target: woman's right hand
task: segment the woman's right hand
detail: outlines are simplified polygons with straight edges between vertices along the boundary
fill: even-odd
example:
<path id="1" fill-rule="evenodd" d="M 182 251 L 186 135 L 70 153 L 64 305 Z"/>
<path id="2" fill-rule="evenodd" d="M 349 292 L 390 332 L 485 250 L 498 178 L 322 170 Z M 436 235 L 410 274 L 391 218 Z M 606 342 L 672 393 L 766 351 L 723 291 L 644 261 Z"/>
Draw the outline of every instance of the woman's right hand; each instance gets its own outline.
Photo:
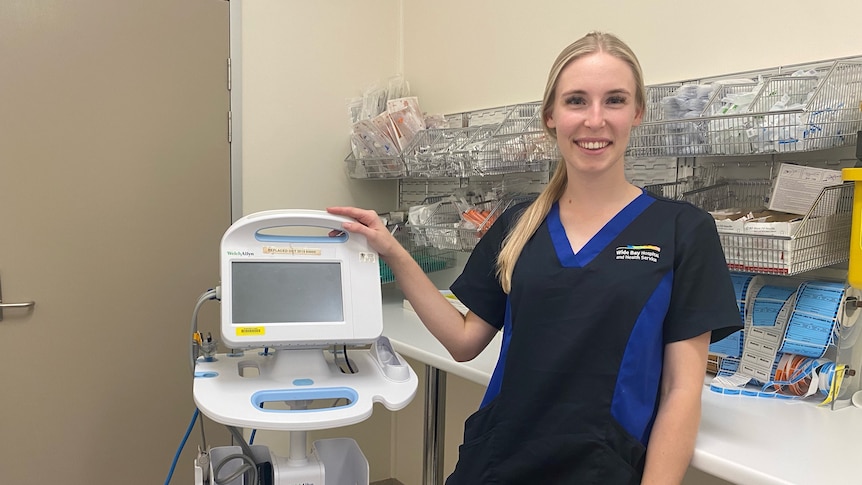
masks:
<path id="1" fill-rule="evenodd" d="M 403 249 L 401 245 L 382 222 L 376 212 L 372 210 L 368 210 L 352 207 L 329 207 L 325 210 L 332 214 L 350 217 L 358 222 L 346 222 L 342 225 L 347 232 L 360 234 L 366 237 L 368 243 L 381 257 L 385 259 L 399 249 Z"/>
<path id="2" fill-rule="evenodd" d="M 410 302 L 422 322 L 450 353 L 455 360 L 466 361 L 475 358 L 488 344 L 497 333 L 497 329 L 469 311 L 466 318 L 443 297 L 432 282 L 408 252 L 394 237 L 379 218 L 376 212 L 352 207 L 329 207 L 326 211 L 332 214 L 349 217 L 358 222 L 343 222 L 344 231 L 365 235 L 368 243 L 391 268 L 405 296 Z"/>

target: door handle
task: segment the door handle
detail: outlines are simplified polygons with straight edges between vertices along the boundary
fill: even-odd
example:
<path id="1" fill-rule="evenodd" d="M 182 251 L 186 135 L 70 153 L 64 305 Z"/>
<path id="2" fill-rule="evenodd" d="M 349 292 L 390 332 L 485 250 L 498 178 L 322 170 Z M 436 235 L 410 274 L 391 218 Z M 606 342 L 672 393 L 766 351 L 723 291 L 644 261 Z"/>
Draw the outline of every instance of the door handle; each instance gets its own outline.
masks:
<path id="1" fill-rule="evenodd" d="M 0 321 L 4 320 L 3 319 L 3 308 L 32 308 L 36 305 L 34 301 L 13 303 L 3 303 L 0 300 Z"/>
<path id="2" fill-rule="evenodd" d="M 2 303 L 2 287 L 0 287 L 0 321 L 4 320 L 3 319 L 3 308 L 25 308 L 32 309 L 35 305 L 35 301 L 24 302 L 8 303 Z"/>
<path id="3" fill-rule="evenodd" d="M 29 302 L 11 303 L 4 303 L 0 302 L 0 308 L 22 308 L 33 307 L 35 304 L 34 300 Z"/>

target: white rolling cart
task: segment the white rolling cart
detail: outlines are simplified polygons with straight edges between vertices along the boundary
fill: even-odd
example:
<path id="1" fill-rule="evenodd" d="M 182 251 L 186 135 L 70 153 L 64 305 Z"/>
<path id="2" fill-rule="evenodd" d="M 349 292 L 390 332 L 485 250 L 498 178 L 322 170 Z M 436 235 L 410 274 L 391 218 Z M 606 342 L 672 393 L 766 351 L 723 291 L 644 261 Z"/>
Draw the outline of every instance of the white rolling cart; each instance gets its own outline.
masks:
<path id="1" fill-rule="evenodd" d="M 290 433 L 290 456 L 278 457 L 265 446 L 249 446 L 234 432 L 241 445 L 212 448 L 196 462 L 196 485 L 296 485 L 368 485 L 369 465 L 354 439 L 342 438 L 315 441 L 307 453 L 307 431 L 347 426 L 368 418 L 376 401 L 395 411 L 411 402 L 418 384 L 417 376 L 381 333 L 383 329 L 379 260 L 362 235 L 339 232 L 347 219 L 321 211 L 277 210 L 252 214 L 238 220 L 226 232 L 221 243 L 221 337 L 232 352 L 224 354 L 206 353 L 195 362 L 194 399 L 201 412 L 212 420 L 231 427 L 284 431 Z M 318 236 L 297 234 L 295 229 L 314 228 L 339 234 Z"/>

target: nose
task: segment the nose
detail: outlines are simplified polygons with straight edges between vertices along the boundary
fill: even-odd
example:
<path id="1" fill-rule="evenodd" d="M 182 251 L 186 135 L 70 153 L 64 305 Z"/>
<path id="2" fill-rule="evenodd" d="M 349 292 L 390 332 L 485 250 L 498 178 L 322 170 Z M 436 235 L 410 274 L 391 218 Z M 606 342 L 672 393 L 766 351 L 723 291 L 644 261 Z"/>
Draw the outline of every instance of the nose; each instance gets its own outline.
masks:
<path id="1" fill-rule="evenodd" d="M 595 103 L 589 107 L 586 114 L 585 125 L 589 128 L 599 128 L 603 127 L 605 123 L 605 119 L 603 106 L 599 103 Z"/>

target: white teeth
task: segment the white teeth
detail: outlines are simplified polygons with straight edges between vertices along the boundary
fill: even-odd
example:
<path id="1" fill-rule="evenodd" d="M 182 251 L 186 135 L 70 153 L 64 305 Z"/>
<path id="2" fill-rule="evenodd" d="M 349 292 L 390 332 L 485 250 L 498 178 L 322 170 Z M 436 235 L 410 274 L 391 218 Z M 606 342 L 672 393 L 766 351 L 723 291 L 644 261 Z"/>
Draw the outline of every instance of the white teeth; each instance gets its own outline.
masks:
<path id="1" fill-rule="evenodd" d="M 607 142 L 580 142 L 582 143 L 577 143 L 584 148 L 592 150 L 596 150 L 605 147 L 610 144 Z"/>

